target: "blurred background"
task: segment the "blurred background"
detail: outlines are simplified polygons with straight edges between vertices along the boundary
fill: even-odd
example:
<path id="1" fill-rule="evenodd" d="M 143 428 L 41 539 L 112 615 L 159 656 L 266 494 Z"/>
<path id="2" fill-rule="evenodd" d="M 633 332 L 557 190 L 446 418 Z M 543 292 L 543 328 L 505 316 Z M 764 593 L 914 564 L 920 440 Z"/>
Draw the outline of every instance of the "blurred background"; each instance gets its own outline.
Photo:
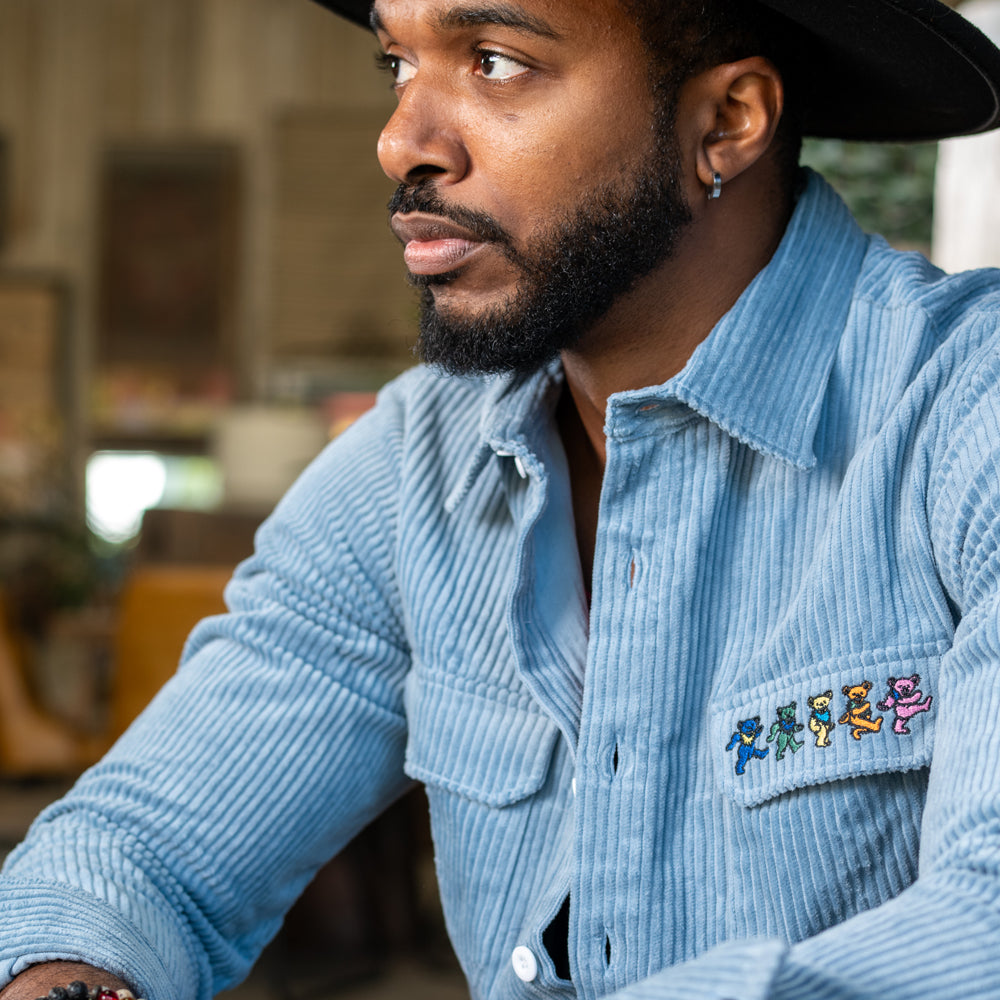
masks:
<path id="1" fill-rule="evenodd" d="M 0 858 L 19 840 L 31 819 L 119 734 L 174 669 L 186 632 L 197 619 L 222 608 L 221 589 L 233 566 L 251 551 L 254 530 L 287 486 L 322 446 L 371 405 L 377 387 L 412 363 L 415 306 L 384 211 L 391 188 L 374 159 L 376 137 L 395 100 L 373 67 L 373 39 L 305 0 L 0 0 Z M 463 996 L 464 988 L 447 944 L 437 904 L 425 801 L 415 792 L 361 836 L 309 889 L 239 998 L 430 993 Z M 807 142 L 804 159 L 831 178 L 864 225 L 901 247 L 920 250 L 948 269 L 1000 263 L 1000 209 L 988 191 L 1000 173 L 998 141 L 989 136 L 914 147 Z M 961 9 L 997 37 L 999 0 L 970 0 Z"/>

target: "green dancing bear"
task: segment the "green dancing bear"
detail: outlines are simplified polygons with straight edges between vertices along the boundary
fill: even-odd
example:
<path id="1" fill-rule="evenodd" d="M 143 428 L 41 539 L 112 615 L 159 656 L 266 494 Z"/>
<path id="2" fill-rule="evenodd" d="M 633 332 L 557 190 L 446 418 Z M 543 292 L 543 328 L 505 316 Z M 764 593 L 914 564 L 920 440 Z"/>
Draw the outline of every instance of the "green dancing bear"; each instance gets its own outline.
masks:
<path id="1" fill-rule="evenodd" d="M 773 723 L 767 738 L 768 743 L 777 740 L 776 760 L 783 760 L 786 751 L 790 749 L 793 754 L 804 745 L 803 741 L 796 740 L 794 734 L 802 730 L 805 726 L 796 722 L 795 717 L 797 705 L 793 700 L 789 705 L 776 707 L 777 721 Z"/>

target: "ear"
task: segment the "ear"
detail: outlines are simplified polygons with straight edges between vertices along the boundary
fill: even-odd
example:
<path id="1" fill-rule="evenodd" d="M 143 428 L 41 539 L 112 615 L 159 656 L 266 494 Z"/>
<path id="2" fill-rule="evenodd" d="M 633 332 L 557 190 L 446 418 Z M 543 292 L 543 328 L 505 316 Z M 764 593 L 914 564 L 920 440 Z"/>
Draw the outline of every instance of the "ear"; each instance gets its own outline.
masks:
<path id="1" fill-rule="evenodd" d="M 710 189 L 717 172 L 725 185 L 759 160 L 770 148 L 784 105 L 784 94 L 781 76 L 773 63 L 761 56 L 754 56 L 736 62 L 717 65 L 689 79 L 681 88 L 677 118 L 680 128 L 687 126 L 685 138 L 695 159 L 697 176 L 703 188 Z"/>

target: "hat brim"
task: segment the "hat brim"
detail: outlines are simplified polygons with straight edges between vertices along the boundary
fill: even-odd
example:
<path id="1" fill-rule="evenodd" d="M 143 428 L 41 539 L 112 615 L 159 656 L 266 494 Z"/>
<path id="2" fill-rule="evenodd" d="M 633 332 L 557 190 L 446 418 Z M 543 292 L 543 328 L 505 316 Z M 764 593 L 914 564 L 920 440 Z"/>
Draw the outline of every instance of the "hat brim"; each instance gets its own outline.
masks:
<path id="1" fill-rule="evenodd" d="M 816 46 L 803 60 L 809 71 L 804 83 L 807 92 L 802 125 L 806 136 L 883 141 L 929 141 L 986 131 L 1000 125 L 1000 52 L 980 30 L 938 0 L 759 0 L 808 31 Z M 324 6 L 360 25 L 368 25 L 370 0 L 316 0 Z"/>

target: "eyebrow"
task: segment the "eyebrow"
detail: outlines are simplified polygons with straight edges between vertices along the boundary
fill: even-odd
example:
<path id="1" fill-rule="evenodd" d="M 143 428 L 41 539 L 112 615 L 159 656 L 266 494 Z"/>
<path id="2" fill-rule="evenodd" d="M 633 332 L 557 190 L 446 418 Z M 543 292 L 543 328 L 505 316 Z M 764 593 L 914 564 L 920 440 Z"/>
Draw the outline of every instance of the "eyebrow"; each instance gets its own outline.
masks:
<path id="1" fill-rule="evenodd" d="M 484 2 L 457 5 L 440 14 L 436 20 L 437 27 L 445 31 L 483 25 L 506 27 L 516 31 L 553 40 L 558 40 L 562 36 L 545 21 L 529 13 L 515 4 L 502 2 Z M 370 15 L 370 24 L 373 31 L 384 31 L 384 23 L 374 3 Z"/>
<path id="2" fill-rule="evenodd" d="M 438 18 L 438 26 L 444 29 L 451 29 L 482 25 L 500 26 L 549 39 L 559 39 L 559 35 L 547 22 L 529 13 L 515 4 L 500 2 L 484 3 L 486 2 L 454 6 Z"/>

